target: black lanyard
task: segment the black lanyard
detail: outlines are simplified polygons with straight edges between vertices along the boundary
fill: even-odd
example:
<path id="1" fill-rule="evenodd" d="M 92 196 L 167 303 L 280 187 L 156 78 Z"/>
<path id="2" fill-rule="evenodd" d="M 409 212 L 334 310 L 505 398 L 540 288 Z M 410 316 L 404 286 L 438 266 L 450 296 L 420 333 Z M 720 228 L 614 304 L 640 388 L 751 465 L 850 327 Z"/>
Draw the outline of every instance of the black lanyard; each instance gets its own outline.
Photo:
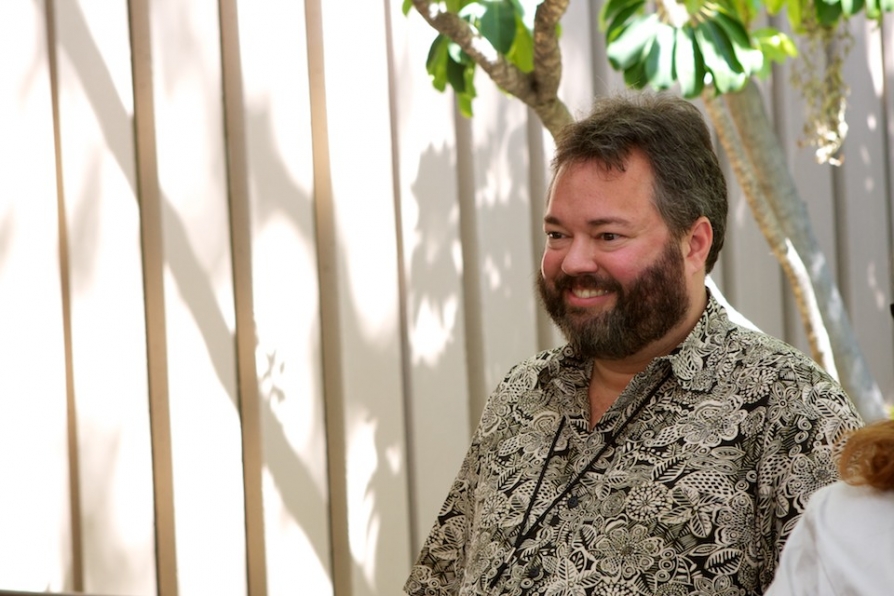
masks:
<path id="1" fill-rule="evenodd" d="M 566 422 L 566 416 L 562 416 L 552 441 L 546 458 L 537 480 L 536 484 L 526 511 L 523 517 L 510 557 L 501 564 L 490 584 L 491 589 L 495 588 L 524 541 L 533 535 L 534 531 L 540 526 L 546 517 L 580 482 L 584 476 L 603 454 L 608 447 L 616 441 L 621 435 L 631 421 L 636 418 L 639 414 L 671 376 L 670 369 L 660 382 L 656 384 L 649 394 L 623 422 L 617 430 L 610 434 L 601 448 L 581 471 L 567 484 L 565 488 L 534 521 L 526 532 L 525 528 L 530 517 L 549 464 L 555 453 L 555 449 Z"/>

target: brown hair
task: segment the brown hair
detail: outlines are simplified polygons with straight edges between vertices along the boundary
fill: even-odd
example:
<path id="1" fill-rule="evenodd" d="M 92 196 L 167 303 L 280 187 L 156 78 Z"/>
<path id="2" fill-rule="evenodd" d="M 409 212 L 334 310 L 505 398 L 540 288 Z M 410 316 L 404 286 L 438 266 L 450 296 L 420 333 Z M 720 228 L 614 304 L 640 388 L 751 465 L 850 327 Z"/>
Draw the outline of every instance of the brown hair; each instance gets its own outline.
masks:
<path id="1" fill-rule="evenodd" d="M 867 485 L 884 490 L 894 489 L 894 420 L 885 420 L 868 425 L 852 433 L 845 443 L 839 463 L 839 467 L 842 479 L 852 485 Z"/>
<path id="2" fill-rule="evenodd" d="M 631 150 L 639 150 L 648 158 L 654 177 L 653 201 L 674 238 L 682 238 L 700 216 L 706 216 L 714 231 L 713 243 L 706 260 L 706 272 L 710 272 L 723 245 L 728 207 L 726 182 L 713 148 L 709 131 L 701 114 L 691 102 L 670 94 L 641 92 L 608 96 L 597 99 L 589 116 L 566 127 L 559 135 L 552 165 L 555 174 L 566 164 L 595 160 L 610 169 L 624 171 Z"/>

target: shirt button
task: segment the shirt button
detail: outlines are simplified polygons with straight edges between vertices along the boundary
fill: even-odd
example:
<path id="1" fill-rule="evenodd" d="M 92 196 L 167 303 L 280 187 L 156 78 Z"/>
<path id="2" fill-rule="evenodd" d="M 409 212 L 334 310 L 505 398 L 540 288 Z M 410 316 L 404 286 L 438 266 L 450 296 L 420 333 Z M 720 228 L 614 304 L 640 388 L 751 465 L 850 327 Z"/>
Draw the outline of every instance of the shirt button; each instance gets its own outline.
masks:
<path id="1" fill-rule="evenodd" d="M 578 498 L 575 496 L 571 496 L 568 500 L 568 504 L 569 508 L 574 508 L 578 506 L 579 502 Z"/>

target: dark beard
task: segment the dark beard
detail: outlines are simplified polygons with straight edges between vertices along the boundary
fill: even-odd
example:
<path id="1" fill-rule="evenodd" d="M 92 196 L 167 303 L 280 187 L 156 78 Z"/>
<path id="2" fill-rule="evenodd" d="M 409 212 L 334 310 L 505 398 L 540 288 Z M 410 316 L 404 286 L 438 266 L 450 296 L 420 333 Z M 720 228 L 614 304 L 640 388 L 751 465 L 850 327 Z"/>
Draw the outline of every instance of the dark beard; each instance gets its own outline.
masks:
<path id="1" fill-rule="evenodd" d="M 587 286 L 616 292 L 616 304 L 610 311 L 592 315 L 585 309 L 567 306 L 564 293 L 574 285 L 575 279 L 563 274 L 550 286 L 541 274 L 537 276 L 540 299 L 544 307 L 579 357 L 612 360 L 622 359 L 637 353 L 649 344 L 663 337 L 682 320 L 689 307 L 689 300 L 686 290 L 683 259 L 677 243 L 670 241 L 657 261 L 643 272 L 627 290 L 611 277 L 589 276 Z"/>

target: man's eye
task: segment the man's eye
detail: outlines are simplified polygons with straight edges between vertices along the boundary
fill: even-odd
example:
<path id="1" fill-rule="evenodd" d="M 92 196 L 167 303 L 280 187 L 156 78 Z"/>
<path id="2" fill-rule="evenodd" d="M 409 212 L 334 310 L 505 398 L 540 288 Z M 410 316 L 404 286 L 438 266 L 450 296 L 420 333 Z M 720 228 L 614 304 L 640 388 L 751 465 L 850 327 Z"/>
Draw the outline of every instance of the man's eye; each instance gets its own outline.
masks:
<path id="1" fill-rule="evenodd" d="M 602 240 L 608 241 L 612 241 L 616 240 L 620 238 L 620 235 L 614 233 L 606 232 L 599 235 Z"/>
<path id="2" fill-rule="evenodd" d="M 551 231 L 547 231 L 546 233 L 546 237 L 553 240 L 560 239 L 563 235 L 559 232 Z"/>

